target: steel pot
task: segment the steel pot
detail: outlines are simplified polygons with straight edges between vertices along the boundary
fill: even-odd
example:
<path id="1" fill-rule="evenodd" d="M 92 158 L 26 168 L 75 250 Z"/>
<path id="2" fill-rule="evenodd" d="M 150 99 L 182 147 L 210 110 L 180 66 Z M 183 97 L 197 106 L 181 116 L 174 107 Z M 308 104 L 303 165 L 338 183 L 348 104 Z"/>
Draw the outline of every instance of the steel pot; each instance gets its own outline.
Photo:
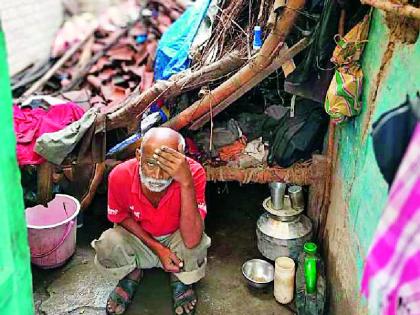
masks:
<path id="1" fill-rule="evenodd" d="M 270 260 L 274 260 L 278 257 L 282 256 L 286 256 L 296 260 L 301 253 L 304 243 L 312 239 L 312 223 L 310 219 L 303 214 L 303 209 L 292 209 L 289 197 L 285 198 L 283 210 L 277 210 L 270 208 L 269 197 L 263 202 L 264 208 L 268 211 L 261 215 L 257 222 L 256 232 L 258 240 L 258 248 L 262 255 Z"/>

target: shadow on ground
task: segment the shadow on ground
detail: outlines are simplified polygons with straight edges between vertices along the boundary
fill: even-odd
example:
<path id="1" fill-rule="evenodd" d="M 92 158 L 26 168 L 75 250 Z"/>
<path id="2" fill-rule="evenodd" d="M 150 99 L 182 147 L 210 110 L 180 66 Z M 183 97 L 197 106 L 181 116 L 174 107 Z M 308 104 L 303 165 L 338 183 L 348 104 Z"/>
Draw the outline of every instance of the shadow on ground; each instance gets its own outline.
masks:
<path id="1" fill-rule="evenodd" d="M 244 314 L 285 315 L 293 314 L 290 308 L 278 304 L 274 299 L 271 286 L 263 290 L 250 289 L 243 280 L 241 269 L 242 263 L 251 258 L 261 258 L 256 246 L 255 223 L 262 211 L 261 203 L 269 193 L 266 185 L 240 185 L 233 183 L 228 185 L 224 184 L 209 184 L 207 189 L 208 215 L 206 219 L 206 232 L 212 239 L 212 245 L 208 253 L 208 264 L 207 275 L 197 286 L 199 301 L 196 315 L 240 315 Z M 76 254 L 64 267 L 54 270 L 43 270 L 33 267 L 34 298 L 37 314 L 53 315 L 70 314 L 80 314 L 91 315 L 104 314 L 104 304 L 109 293 L 116 284 L 98 273 L 93 266 L 93 251 L 89 245 L 91 240 L 96 239 L 110 224 L 105 221 L 106 200 L 102 197 L 98 197 L 87 214 L 83 228 L 78 230 L 78 245 Z M 146 315 L 150 314 L 167 315 L 173 314 L 171 304 L 171 295 L 168 275 L 160 269 L 146 270 L 145 276 L 126 315 Z"/>

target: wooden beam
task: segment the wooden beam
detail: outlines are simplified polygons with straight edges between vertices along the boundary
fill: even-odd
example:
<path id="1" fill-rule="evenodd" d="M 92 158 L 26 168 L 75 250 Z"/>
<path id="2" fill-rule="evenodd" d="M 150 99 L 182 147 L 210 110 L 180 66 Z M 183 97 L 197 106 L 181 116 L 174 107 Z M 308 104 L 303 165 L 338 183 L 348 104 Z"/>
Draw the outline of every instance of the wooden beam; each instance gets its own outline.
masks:
<path id="1" fill-rule="evenodd" d="M 232 167 L 224 166 L 218 167 L 204 166 L 206 171 L 208 181 L 237 181 L 241 183 L 267 183 L 277 181 L 296 184 L 299 185 L 311 185 L 313 182 L 312 176 L 313 168 L 311 162 L 306 162 L 302 163 L 297 163 L 288 168 L 274 167 L 262 167 L 241 169 L 236 167 Z"/>
<path id="2" fill-rule="evenodd" d="M 325 198 L 325 193 L 327 185 L 326 180 L 329 170 L 329 161 L 327 156 L 321 155 L 314 155 L 312 159 L 312 168 L 311 177 L 312 183 L 309 187 L 309 194 L 308 199 L 307 214 L 311 219 L 313 223 L 313 234 L 317 237 L 321 219 L 321 215 L 326 212 L 324 211 L 326 205 Z"/>

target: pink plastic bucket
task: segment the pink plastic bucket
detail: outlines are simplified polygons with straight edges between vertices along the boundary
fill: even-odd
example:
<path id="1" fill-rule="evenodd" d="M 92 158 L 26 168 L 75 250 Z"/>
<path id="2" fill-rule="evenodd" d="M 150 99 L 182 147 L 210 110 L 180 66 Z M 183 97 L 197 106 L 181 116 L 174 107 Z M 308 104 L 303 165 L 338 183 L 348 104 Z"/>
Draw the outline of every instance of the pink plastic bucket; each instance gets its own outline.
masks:
<path id="1" fill-rule="evenodd" d="M 54 268 L 61 266 L 74 254 L 76 246 L 76 218 L 80 209 L 80 204 L 78 200 L 73 197 L 62 194 L 57 194 L 55 198 L 48 203 L 47 207 L 40 205 L 31 208 L 27 208 L 25 211 L 28 230 L 28 235 L 31 254 L 31 260 L 33 264 L 45 269 Z"/>

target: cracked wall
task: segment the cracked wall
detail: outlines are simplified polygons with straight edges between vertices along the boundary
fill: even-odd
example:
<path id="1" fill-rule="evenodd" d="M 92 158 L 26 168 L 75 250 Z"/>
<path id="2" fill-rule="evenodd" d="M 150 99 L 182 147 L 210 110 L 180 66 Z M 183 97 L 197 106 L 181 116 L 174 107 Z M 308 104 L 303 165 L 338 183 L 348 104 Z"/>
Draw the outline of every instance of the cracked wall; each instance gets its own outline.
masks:
<path id="1" fill-rule="evenodd" d="M 371 126 L 383 113 L 405 102 L 407 95 L 413 96 L 420 88 L 420 42 L 418 38 L 418 22 L 412 23 L 393 17 L 386 17 L 382 11 L 374 10 L 369 36 L 362 62 L 364 77 L 362 100 L 363 104 L 361 115 L 335 130 L 338 149 L 338 159 L 333 178 L 333 186 L 331 194 L 331 202 L 327 220 L 325 244 L 329 279 L 330 306 L 331 314 L 352 314 L 356 315 L 367 314 L 365 302 L 359 293 L 363 263 L 386 201 L 389 187 L 381 175 L 375 159 L 372 145 Z"/>

